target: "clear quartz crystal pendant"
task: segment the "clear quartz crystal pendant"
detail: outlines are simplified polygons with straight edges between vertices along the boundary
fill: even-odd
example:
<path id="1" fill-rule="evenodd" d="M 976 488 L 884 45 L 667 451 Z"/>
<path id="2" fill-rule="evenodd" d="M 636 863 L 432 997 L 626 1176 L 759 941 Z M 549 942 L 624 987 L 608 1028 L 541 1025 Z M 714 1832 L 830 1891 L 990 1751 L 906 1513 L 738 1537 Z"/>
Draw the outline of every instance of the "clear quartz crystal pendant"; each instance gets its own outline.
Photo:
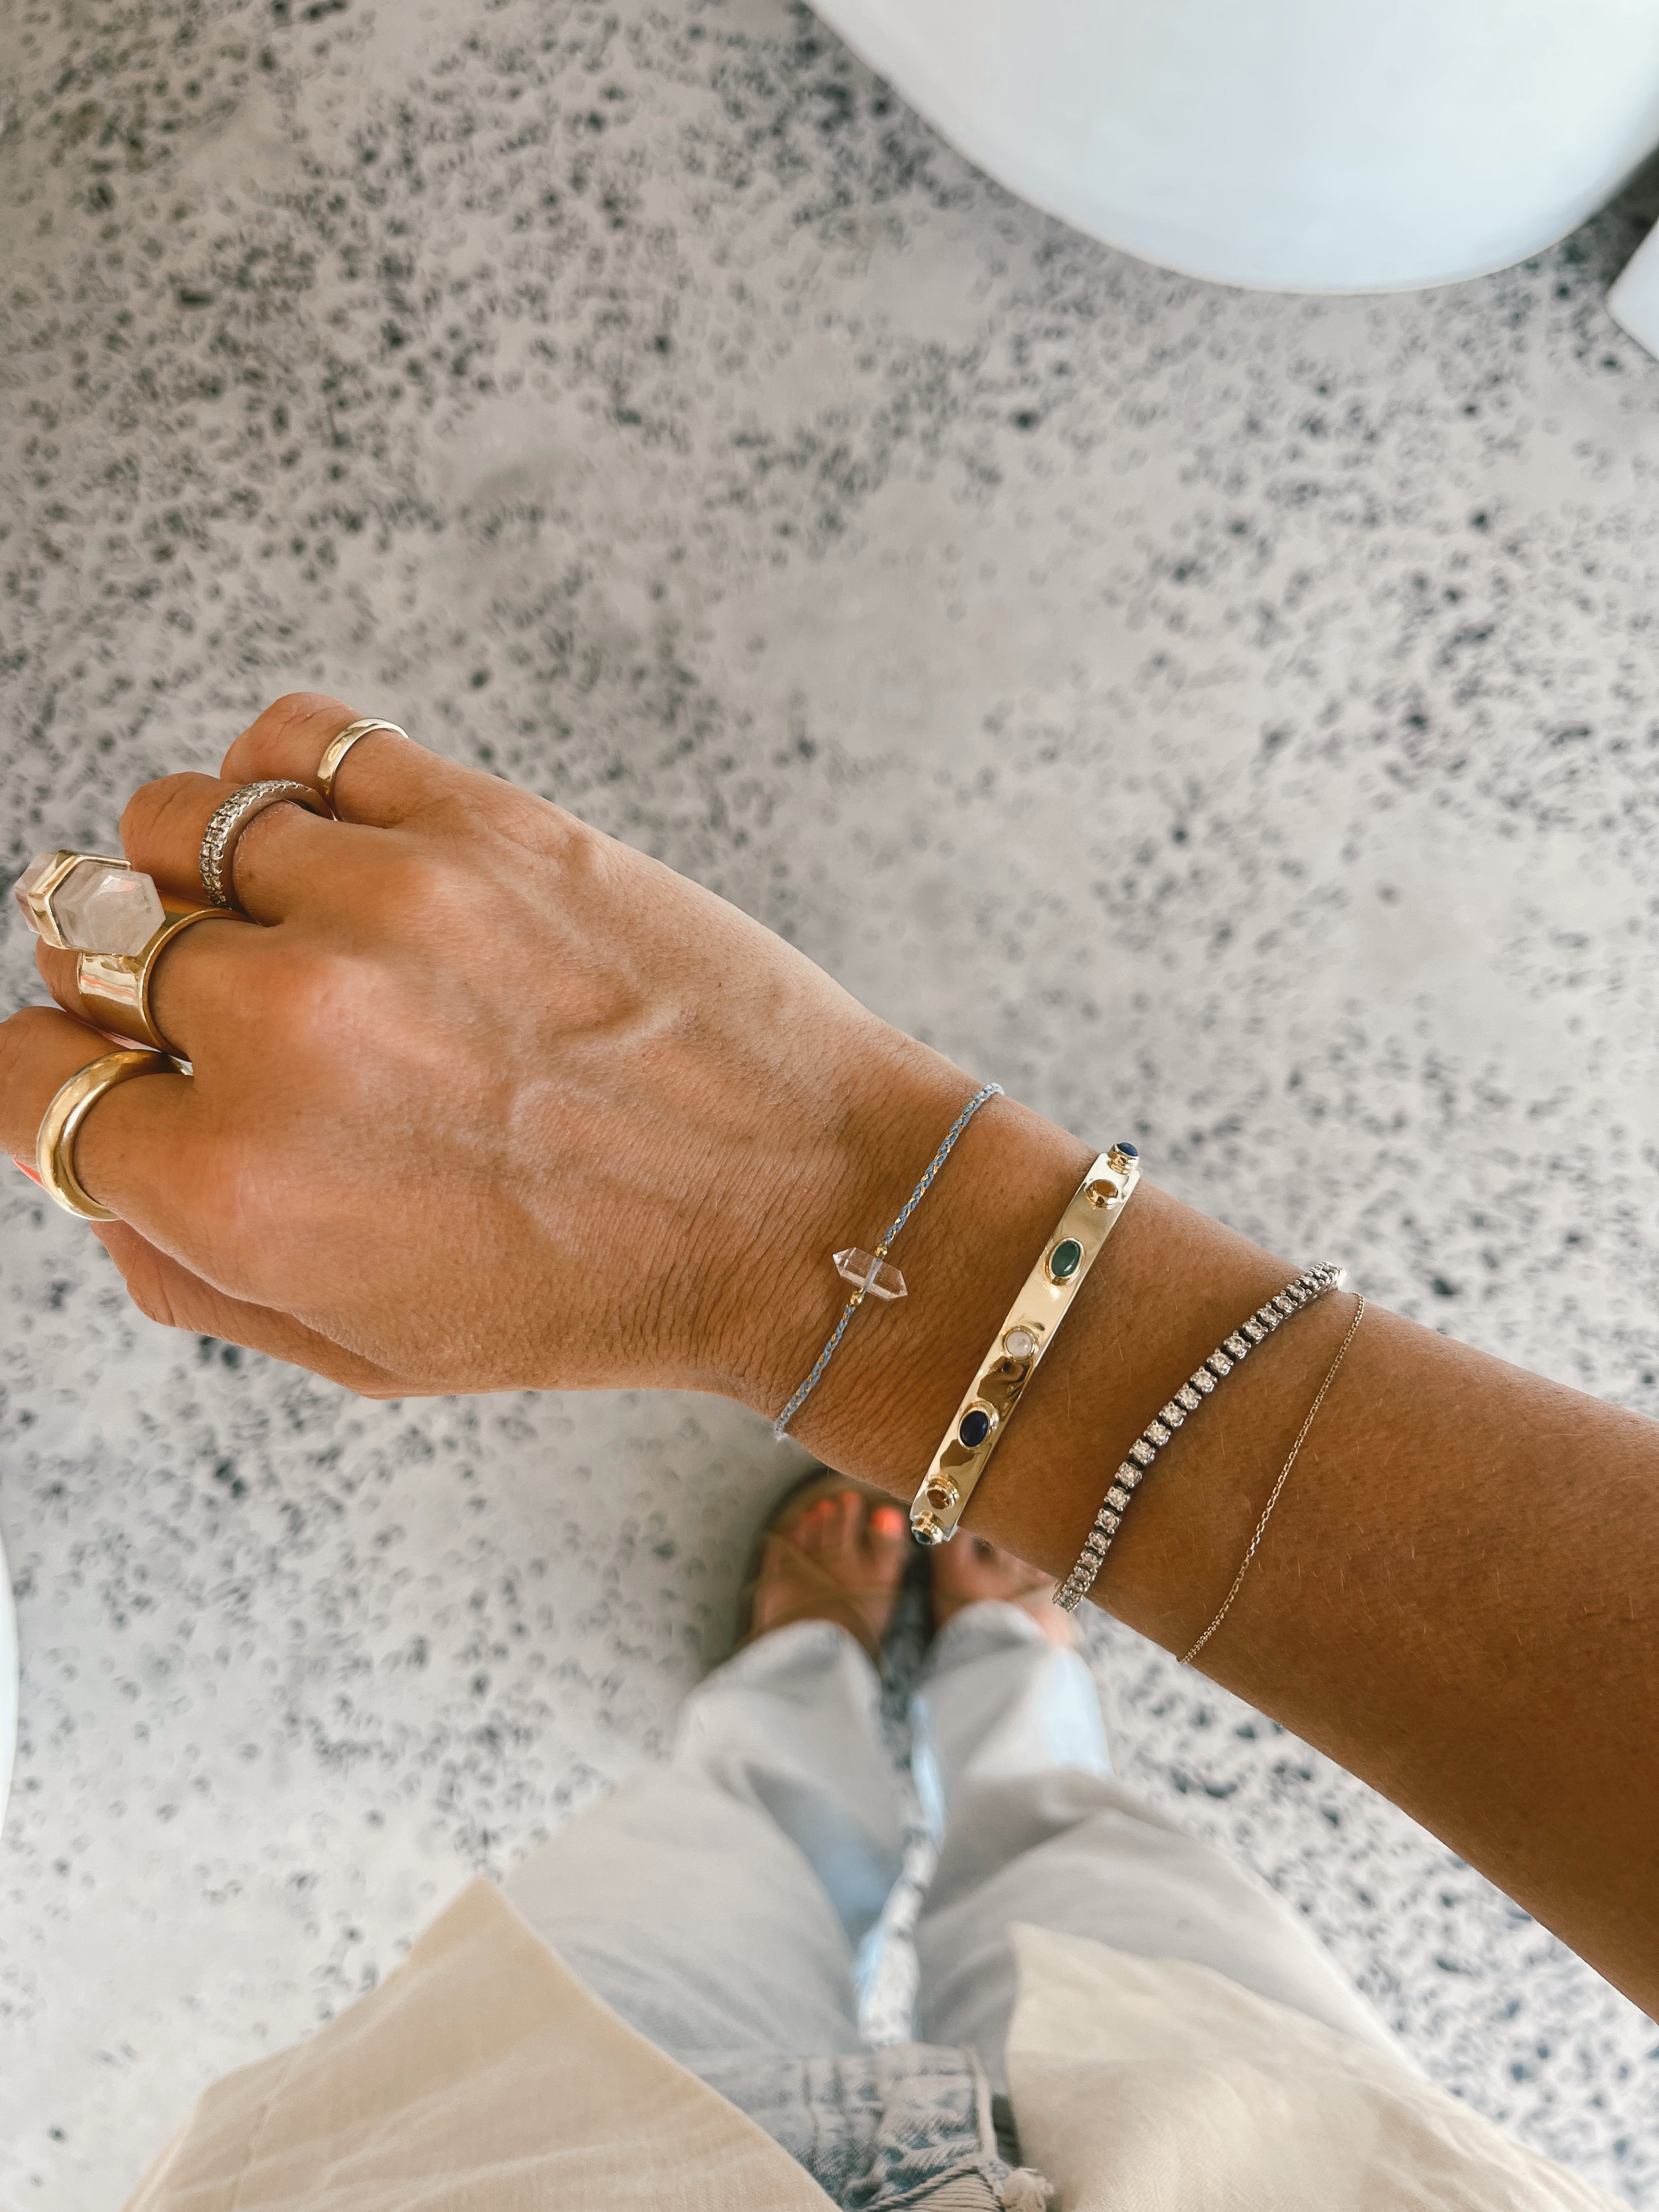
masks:
<path id="1" fill-rule="evenodd" d="M 882 1301 L 891 1301 L 904 1297 L 908 1293 L 902 1273 L 884 1259 L 859 1248 L 848 1248 L 832 1255 L 836 1270 L 843 1279 Z"/>
<path id="2" fill-rule="evenodd" d="M 112 857 L 61 851 L 38 854 L 15 885 L 15 897 L 30 927 L 57 949 L 107 955 L 135 955 L 142 951 L 166 917 L 152 878 Z"/>

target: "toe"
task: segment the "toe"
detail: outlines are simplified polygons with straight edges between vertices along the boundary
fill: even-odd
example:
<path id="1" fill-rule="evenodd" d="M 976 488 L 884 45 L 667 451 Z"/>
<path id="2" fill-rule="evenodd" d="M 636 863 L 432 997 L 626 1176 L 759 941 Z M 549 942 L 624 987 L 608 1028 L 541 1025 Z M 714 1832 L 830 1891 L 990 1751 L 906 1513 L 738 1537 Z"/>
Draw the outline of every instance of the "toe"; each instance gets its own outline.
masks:
<path id="1" fill-rule="evenodd" d="M 792 1620 L 824 1618 L 852 1629 L 874 1656 L 902 1583 L 908 1541 L 908 1519 L 897 1506 L 886 1500 L 872 1501 L 860 1488 L 830 1489 L 792 1514 L 766 1547 L 750 1605 L 750 1638 Z"/>
<path id="2" fill-rule="evenodd" d="M 788 1531 L 789 1539 L 805 1552 L 817 1555 L 833 1547 L 838 1535 L 838 1519 L 835 1500 L 827 1498 L 815 1500 L 802 1511 Z"/>
<path id="3" fill-rule="evenodd" d="M 878 1585 L 890 1586 L 896 1589 L 903 1577 L 909 1546 L 908 1518 L 896 1504 L 877 1504 L 869 1508 L 865 1523 L 864 1550 L 867 1572 Z"/>
<path id="4" fill-rule="evenodd" d="M 874 1507 L 870 1513 L 868 1526 L 872 1541 L 880 1545 L 902 1545 L 908 1537 L 908 1522 L 903 1511 L 896 1504 L 881 1504 Z"/>

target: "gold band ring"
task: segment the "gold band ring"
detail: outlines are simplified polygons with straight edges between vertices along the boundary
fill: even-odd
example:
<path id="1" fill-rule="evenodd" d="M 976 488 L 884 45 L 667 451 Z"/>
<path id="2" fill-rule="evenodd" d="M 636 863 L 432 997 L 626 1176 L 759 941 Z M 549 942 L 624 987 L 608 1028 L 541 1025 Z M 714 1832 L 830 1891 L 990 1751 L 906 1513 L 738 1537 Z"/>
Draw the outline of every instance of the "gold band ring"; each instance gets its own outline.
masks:
<path id="1" fill-rule="evenodd" d="M 42 1119 L 37 1138 L 36 1166 L 43 1187 L 64 1210 L 90 1221 L 112 1221 L 119 1217 L 94 1200 L 82 1186 L 75 1168 L 76 1141 L 81 1127 L 90 1109 L 106 1091 L 138 1076 L 176 1072 L 173 1060 L 163 1053 L 134 1049 L 112 1052 L 82 1068 L 62 1085 L 50 1103 Z"/>
<path id="2" fill-rule="evenodd" d="M 332 817 L 331 805 L 311 785 L 286 778 L 246 783 L 235 791 L 213 812 L 204 834 L 198 860 L 202 885 L 210 905 L 244 912 L 235 896 L 234 878 L 235 850 L 249 826 L 263 811 L 276 805 L 295 804 L 319 816 Z"/>
<path id="3" fill-rule="evenodd" d="M 365 719 L 354 721 L 337 732 L 325 750 L 313 780 L 330 805 L 333 805 L 335 781 L 347 754 L 362 738 L 380 730 L 407 738 L 407 732 L 393 722 L 377 719 Z"/>
<path id="4" fill-rule="evenodd" d="M 80 954 L 76 964 L 76 985 L 88 1018 L 100 1028 L 154 1049 L 173 1054 L 176 1048 L 159 1030 L 151 1011 L 150 993 L 154 972 L 163 951 L 185 929 L 201 921 L 245 920 L 226 908 L 210 908 L 168 913 L 163 923 L 138 954 L 128 955 Z"/>

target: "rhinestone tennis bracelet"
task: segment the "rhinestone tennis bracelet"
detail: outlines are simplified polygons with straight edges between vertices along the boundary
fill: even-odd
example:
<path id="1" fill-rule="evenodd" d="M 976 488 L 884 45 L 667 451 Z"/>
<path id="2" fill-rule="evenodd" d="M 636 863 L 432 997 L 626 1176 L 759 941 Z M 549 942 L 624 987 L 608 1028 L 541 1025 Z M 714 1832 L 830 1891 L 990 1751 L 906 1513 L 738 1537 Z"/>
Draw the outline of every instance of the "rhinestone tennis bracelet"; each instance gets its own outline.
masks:
<path id="1" fill-rule="evenodd" d="M 1054 1603 L 1072 1613 L 1091 1589 L 1133 1494 L 1174 1433 L 1197 1413 L 1222 1381 L 1286 1320 L 1341 1285 L 1346 1270 L 1327 1262 L 1303 1274 L 1238 1326 L 1186 1381 L 1132 1445 L 1115 1476 L 1079 1559 L 1066 1581 L 1054 1591 Z"/>

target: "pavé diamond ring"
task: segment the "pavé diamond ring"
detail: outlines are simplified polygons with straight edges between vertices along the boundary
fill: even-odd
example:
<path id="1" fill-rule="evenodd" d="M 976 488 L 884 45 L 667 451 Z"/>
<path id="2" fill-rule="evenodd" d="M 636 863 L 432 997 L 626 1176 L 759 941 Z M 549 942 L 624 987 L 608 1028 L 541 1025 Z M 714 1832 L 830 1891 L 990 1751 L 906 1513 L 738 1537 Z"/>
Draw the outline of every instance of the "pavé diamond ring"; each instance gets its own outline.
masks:
<path id="1" fill-rule="evenodd" d="M 360 739 L 375 732 L 385 732 L 407 738 L 407 732 L 393 722 L 379 719 L 370 718 L 355 720 L 340 730 L 326 746 L 315 773 L 314 782 L 330 805 L 333 804 L 335 782 L 346 756 Z"/>
<path id="2" fill-rule="evenodd" d="M 32 929 L 53 950 L 119 955 L 140 952 L 163 920 L 163 908 L 152 878 L 121 858 L 66 850 L 39 854 L 15 885 L 15 899 Z"/>
<path id="3" fill-rule="evenodd" d="M 234 895 L 234 856 L 240 841 L 252 821 L 270 806 L 295 803 L 321 817 L 332 817 L 332 808 L 312 785 L 289 779 L 255 781 L 240 787 L 217 808 L 208 823 L 200 849 L 199 867 L 204 892 L 211 906 L 244 912 Z"/>

